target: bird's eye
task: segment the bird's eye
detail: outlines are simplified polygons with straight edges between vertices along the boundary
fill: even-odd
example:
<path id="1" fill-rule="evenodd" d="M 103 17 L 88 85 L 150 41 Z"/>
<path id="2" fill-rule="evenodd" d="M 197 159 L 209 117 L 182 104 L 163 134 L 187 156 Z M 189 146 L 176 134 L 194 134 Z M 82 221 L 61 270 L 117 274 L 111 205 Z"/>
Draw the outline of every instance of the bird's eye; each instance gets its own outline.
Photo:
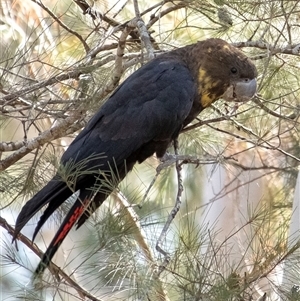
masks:
<path id="1" fill-rule="evenodd" d="M 233 68 L 232 66 L 231 71 L 233 74 L 237 73 L 237 70 L 234 66 Z"/>

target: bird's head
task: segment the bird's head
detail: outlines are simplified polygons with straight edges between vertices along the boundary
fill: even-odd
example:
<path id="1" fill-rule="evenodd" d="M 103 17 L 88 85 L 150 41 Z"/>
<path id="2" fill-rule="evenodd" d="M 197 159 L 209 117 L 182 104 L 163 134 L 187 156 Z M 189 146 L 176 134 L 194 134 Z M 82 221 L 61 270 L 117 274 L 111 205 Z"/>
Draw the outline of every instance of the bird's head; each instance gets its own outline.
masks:
<path id="1" fill-rule="evenodd" d="M 256 68 L 249 58 L 238 49 L 224 41 L 220 39 L 209 39 L 199 43 L 201 46 L 201 50 L 203 57 L 200 64 L 197 69 L 198 75 L 198 86 L 201 104 L 204 109 L 216 100 L 220 98 L 223 98 L 228 101 L 246 101 L 252 98 L 256 92 L 257 86 L 256 80 L 257 74 Z"/>

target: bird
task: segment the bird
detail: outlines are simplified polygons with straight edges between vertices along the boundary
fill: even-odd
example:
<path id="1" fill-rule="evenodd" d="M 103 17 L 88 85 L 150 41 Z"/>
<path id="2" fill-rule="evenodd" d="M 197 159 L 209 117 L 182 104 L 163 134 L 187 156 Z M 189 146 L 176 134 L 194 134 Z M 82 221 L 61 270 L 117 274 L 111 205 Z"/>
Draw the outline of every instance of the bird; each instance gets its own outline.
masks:
<path id="1" fill-rule="evenodd" d="M 257 70 L 253 62 L 241 51 L 222 39 L 210 38 L 159 55 L 139 68 L 120 84 L 104 104 L 99 109 L 69 146 L 62 156 L 57 174 L 23 206 L 16 220 L 13 242 L 17 239 L 20 232 L 29 220 L 41 209 L 46 206 L 34 230 L 32 242 L 46 221 L 55 211 L 61 205 L 71 196 L 77 198 L 67 213 L 40 261 L 35 271 L 35 275 L 40 275 L 48 266 L 57 250 L 71 229 L 76 223 L 76 230 L 89 218 L 133 168 L 136 163 L 141 163 L 153 155 L 162 158 L 170 145 L 179 135 L 181 131 L 197 117 L 199 113 L 220 98 L 229 101 L 243 102 L 251 99 L 257 91 Z"/>

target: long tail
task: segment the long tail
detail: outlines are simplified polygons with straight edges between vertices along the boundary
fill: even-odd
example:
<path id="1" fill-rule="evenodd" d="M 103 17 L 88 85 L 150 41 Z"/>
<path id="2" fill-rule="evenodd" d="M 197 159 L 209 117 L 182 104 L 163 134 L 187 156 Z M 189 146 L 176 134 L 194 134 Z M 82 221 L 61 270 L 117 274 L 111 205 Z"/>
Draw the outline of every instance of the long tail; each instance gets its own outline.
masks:
<path id="1" fill-rule="evenodd" d="M 80 192 L 79 196 L 67 214 L 58 230 L 42 258 L 35 272 L 35 277 L 44 271 L 49 264 L 57 250 L 73 226 L 77 221 L 77 228 L 79 228 L 94 211 L 99 207 L 118 184 L 132 168 L 136 160 L 131 160 L 129 165 L 127 162 L 127 168 L 124 167 L 124 163 L 116 167 L 105 178 L 101 176 L 97 179 L 95 175 L 86 176 L 76 183 L 77 188 Z M 13 240 L 15 240 L 20 231 L 33 215 L 41 208 L 48 203 L 48 206 L 42 215 L 34 231 L 33 240 L 41 227 L 50 216 L 66 199 L 70 197 L 73 193 L 64 182 L 58 181 L 54 178 L 23 207 L 17 219 Z M 92 188 L 96 185 L 97 191 L 95 196 Z"/>
<path id="2" fill-rule="evenodd" d="M 73 192 L 68 188 L 64 182 L 58 180 L 57 177 L 55 177 L 43 188 L 30 200 L 25 204 L 17 218 L 13 240 L 14 241 L 17 237 L 20 232 L 25 225 L 42 207 L 49 203 L 52 204 L 46 210 L 42 216 L 36 228 L 33 237 L 33 241 L 38 231 L 48 218 L 67 198 L 71 196 Z M 52 202 L 53 199 L 56 202 Z"/>
<path id="3" fill-rule="evenodd" d="M 73 205 L 64 219 L 61 225 L 47 249 L 42 258 L 35 272 L 35 277 L 42 273 L 48 266 L 59 247 L 73 226 L 77 223 L 77 229 L 89 218 L 104 201 L 107 197 L 124 177 L 126 173 L 123 167 L 119 170 L 119 174 L 113 182 L 111 174 L 106 180 L 102 179 L 98 179 L 99 183 L 98 190 L 95 195 L 92 188 L 81 188 L 79 196 Z M 49 206 L 43 214 L 47 216 L 49 214 L 45 212 L 50 208 L 51 204 L 50 202 Z M 40 221 L 35 232 L 35 233 L 39 230 L 40 226 Z M 90 184 L 92 184 L 92 180 L 89 180 Z M 51 202 L 55 202 L 54 200 Z M 53 210 L 51 209 L 49 212 Z"/>
<path id="4" fill-rule="evenodd" d="M 91 200 L 92 194 L 90 190 L 86 190 L 81 191 L 79 196 L 73 205 L 64 219 L 60 227 L 54 237 L 43 256 L 38 266 L 35 271 L 35 277 L 42 273 L 47 268 L 53 257 L 56 252 L 71 229 L 74 225 L 81 217 L 86 216 L 82 219 L 85 221 L 91 213 L 87 214 L 92 203 L 94 203 L 94 198 Z M 98 199 L 97 200 L 97 208 L 101 205 L 107 196 L 103 193 L 99 193 L 94 197 Z"/>

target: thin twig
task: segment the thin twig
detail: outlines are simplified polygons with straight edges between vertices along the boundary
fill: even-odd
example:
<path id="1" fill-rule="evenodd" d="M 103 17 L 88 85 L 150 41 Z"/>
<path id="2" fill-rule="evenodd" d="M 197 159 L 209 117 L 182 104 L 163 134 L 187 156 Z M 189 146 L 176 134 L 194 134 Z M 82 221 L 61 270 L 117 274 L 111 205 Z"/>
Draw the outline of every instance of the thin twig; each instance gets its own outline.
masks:
<path id="1" fill-rule="evenodd" d="M 45 131 L 39 136 L 26 142 L 24 146 L 14 153 L 2 160 L 0 160 L 0 171 L 3 171 L 29 153 L 33 150 L 43 145 L 52 140 L 65 136 L 65 133 L 69 126 L 73 125 L 78 119 L 78 116 L 74 115 L 58 122 L 57 124 L 48 130 Z M 79 124 L 78 130 L 80 126 Z"/>
<path id="2" fill-rule="evenodd" d="M 271 45 L 266 42 L 260 41 L 245 41 L 247 42 L 242 42 L 232 43 L 232 45 L 238 48 L 248 47 L 252 47 L 262 49 L 268 50 L 270 53 L 270 55 L 274 55 L 278 53 L 294 55 L 300 56 L 300 44 L 288 45 L 287 47 L 277 48 Z"/>
<path id="3" fill-rule="evenodd" d="M 70 28 L 65 24 L 62 22 L 60 18 L 56 16 L 53 12 L 40 1 L 36 0 L 30 0 L 32 1 L 38 5 L 50 15 L 58 24 L 70 33 L 78 38 L 81 43 L 82 43 L 86 53 L 88 53 L 90 49 L 88 45 L 84 39 L 83 40 L 82 36 L 75 31 Z"/>
<path id="4" fill-rule="evenodd" d="M 275 150 L 297 161 L 298 162 L 300 162 L 299 158 L 284 150 L 278 146 L 275 146 L 265 139 L 257 134 L 251 129 L 248 128 L 232 118 L 230 118 L 230 121 L 238 128 L 242 130 L 246 133 L 251 135 L 257 138 L 257 140 L 255 141 L 245 138 L 233 133 L 232 131 L 230 132 L 216 127 L 209 124 L 207 125 L 213 129 L 223 133 L 227 133 L 228 135 L 233 136 L 242 140 L 250 143 L 254 146 L 259 146 L 266 149 L 271 150 Z M 217 112 L 221 115 L 225 116 L 216 106 L 212 105 Z"/>
<path id="5" fill-rule="evenodd" d="M 113 55 L 109 55 L 99 62 L 95 64 L 78 65 L 69 70 L 58 75 L 54 75 L 48 79 L 38 82 L 18 91 L 5 96 L 0 99 L 0 105 L 6 105 L 11 104 L 10 102 L 15 100 L 21 96 L 26 94 L 31 93 L 37 90 L 54 84 L 59 83 L 65 80 L 78 79 L 80 75 L 90 73 L 111 61 L 116 57 Z"/>
<path id="6" fill-rule="evenodd" d="M 167 221 L 164 226 L 162 231 L 157 241 L 156 246 L 156 250 L 164 256 L 164 260 L 162 264 L 159 266 L 158 275 L 159 276 L 168 264 L 170 260 L 170 255 L 166 251 L 161 248 L 162 242 L 166 239 L 166 235 L 169 228 L 176 215 L 180 209 L 181 203 L 181 198 L 183 190 L 182 178 L 181 171 L 181 165 L 180 165 L 178 160 L 176 160 L 176 168 L 177 174 L 178 188 L 175 205 L 174 206 L 171 212 L 168 217 Z M 174 145 L 175 155 L 178 156 L 178 140 L 174 138 Z"/>
<path id="7" fill-rule="evenodd" d="M 296 116 L 293 112 L 291 115 L 286 116 L 278 113 L 268 108 L 264 103 L 262 98 L 258 96 L 256 96 L 251 100 L 267 113 L 275 117 L 282 119 L 293 120 L 297 118 L 299 114 L 299 108 L 295 108 Z"/>
<path id="8" fill-rule="evenodd" d="M 173 11 L 178 10 L 182 8 L 184 8 L 188 6 L 189 2 L 187 1 L 182 1 L 171 7 L 169 7 L 162 11 L 156 16 L 152 15 L 150 20 L 146 26 L 148 30 L 151 27 L 159 20 L 164 16 L 168 14 Z M 171 2 L 170 0 L 169 2 Z"/>

